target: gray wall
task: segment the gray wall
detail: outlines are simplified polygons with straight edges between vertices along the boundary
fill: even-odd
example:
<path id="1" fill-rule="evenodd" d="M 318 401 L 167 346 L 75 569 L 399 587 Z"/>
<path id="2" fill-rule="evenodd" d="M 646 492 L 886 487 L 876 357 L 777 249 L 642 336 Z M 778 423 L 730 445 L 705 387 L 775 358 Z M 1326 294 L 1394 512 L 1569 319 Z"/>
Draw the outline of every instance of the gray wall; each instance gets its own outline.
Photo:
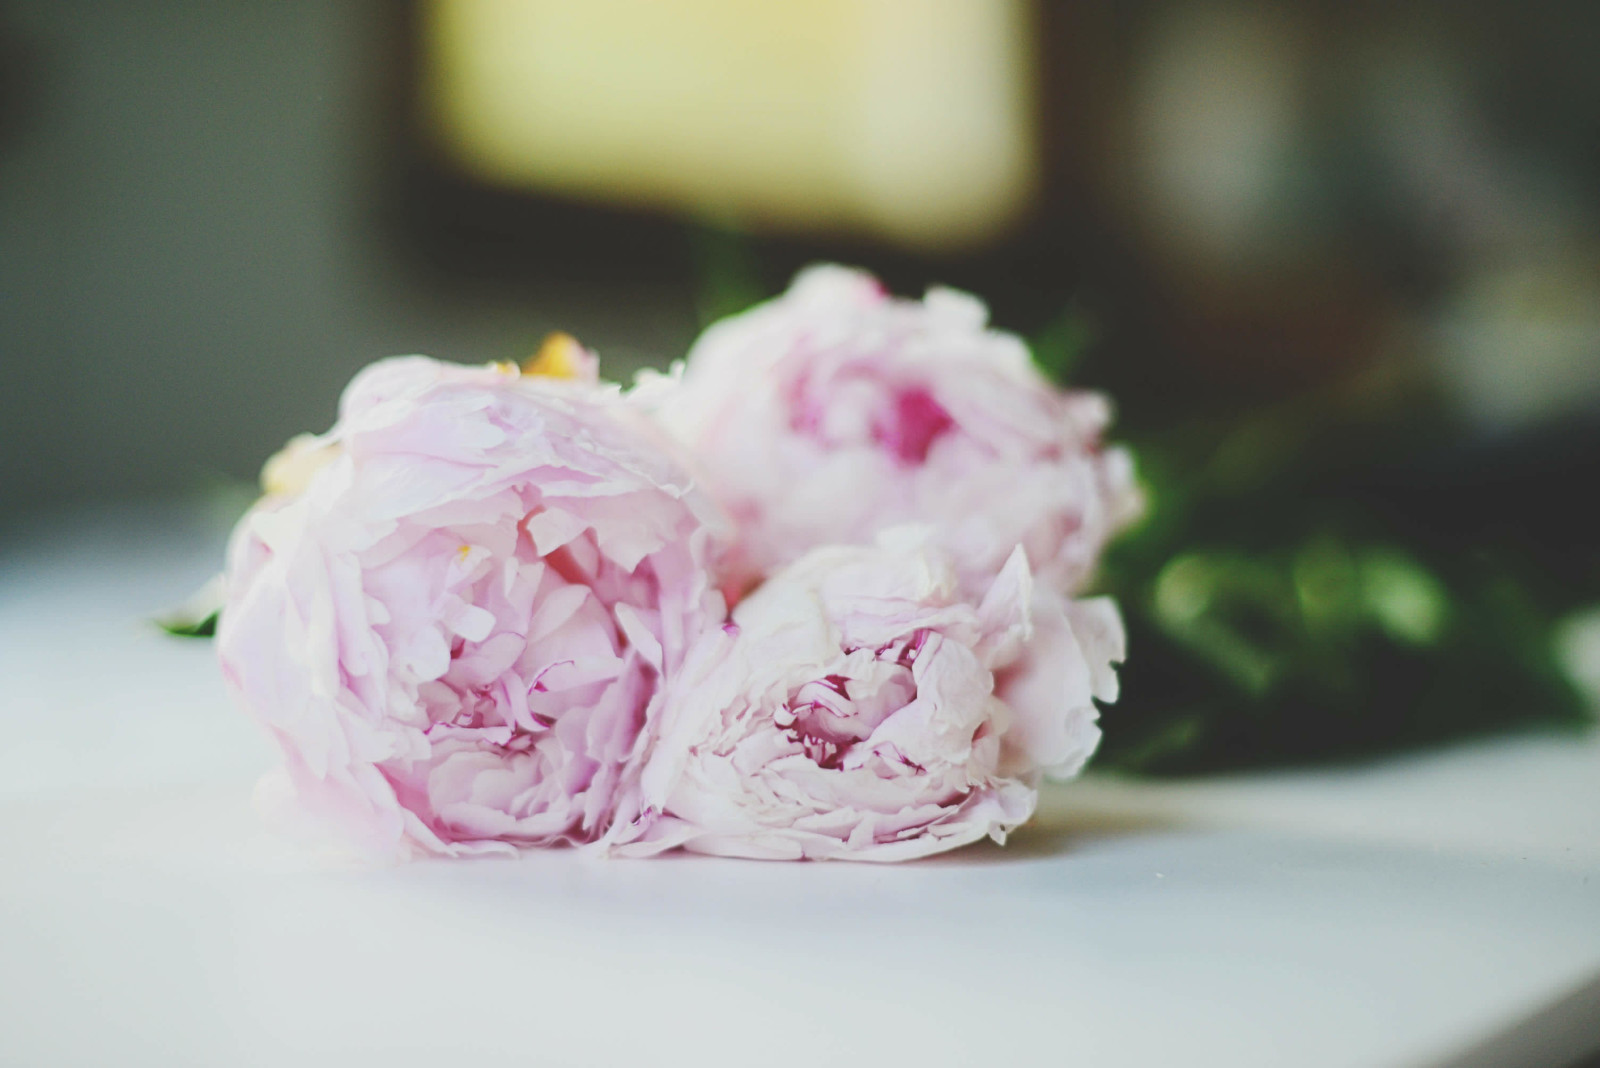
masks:
<path id="1" fill-rule="evenodd" d="M 693 335 L 693 312 L 678 295 L 546 284 L 518 289 L 450 281 L 408 258 L 382 225 L 388 169 L 385 140 L 400 100 L 392 87 L 393 38 L 403 31 L 399 4 L 232 0 L 0 1 L 0 109 L 0 517 L 79 500 L 183 494 L 217 477 L 252 477 L 265 456 L 291 434 L 328 425 L 339 389 L 357 367 L 384 354 L 420 351 L 467 361 L 515 357 L 552 327 L 570 329 L 601 350 L 613 375 L 671 355 Z"/>

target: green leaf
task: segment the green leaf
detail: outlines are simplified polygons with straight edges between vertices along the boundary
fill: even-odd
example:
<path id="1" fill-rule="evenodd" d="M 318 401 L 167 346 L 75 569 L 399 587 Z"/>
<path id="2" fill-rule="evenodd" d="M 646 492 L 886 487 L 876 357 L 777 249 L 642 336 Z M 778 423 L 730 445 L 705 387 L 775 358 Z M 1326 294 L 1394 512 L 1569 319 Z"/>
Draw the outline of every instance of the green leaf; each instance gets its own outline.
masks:
<path id="1" fill-rule="evenodd" d="M 169 636 L 188 638 L 213 638 L 220 615 L 220 611 L 214 611 L 201 619 L 182 619 L 175 617 L 166 617 L 155 619 L 156 624 Z"/>
<path id="2" fill-rule="evenodd" d="M 1035 362 L 1054 382 L 1065 384 L 1081 364 L 1086 353 L 1098 338 L 1099 331 L 1091 316 L 1074 302 L 1033 337 L 1031 346 Z"/>
<path id="3" fill-rule="evenodd" d="M 224 577 L 220 572 L 205 583 L 182 603 L 166 613 L 156 618 L 152 621 L 170 636 L 188 638 L 209 638 L 214 636 L 225 594 Z"/>
<path id="4" fill-rule="evenodd" d="M 723 318 L 744 311 L 772 295 L 763 285 L 757 257 L 747 237 L 735 229 L 707 225 L 693 228 L 690 232 L 691 251 L 697 274 L 697 309 L 703 327 Z"/>

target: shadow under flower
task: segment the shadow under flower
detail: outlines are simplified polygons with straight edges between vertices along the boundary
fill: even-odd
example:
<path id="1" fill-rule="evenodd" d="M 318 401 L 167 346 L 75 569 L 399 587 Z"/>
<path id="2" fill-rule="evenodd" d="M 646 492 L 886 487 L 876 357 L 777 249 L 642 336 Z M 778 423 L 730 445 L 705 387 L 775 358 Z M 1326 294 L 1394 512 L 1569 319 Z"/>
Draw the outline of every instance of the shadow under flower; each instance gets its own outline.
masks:
<path id="1" fill-rule="evenodd" d="M 1116 811 L 1100 808 L 1056 803 L 1046 794 L 1035 817 L 1011 833 L 1003 846 L 986 839 L 971 846 L 915 862 L 921 864 L 1002 864 L 1068 855 L 1090 844 L 1106 840 L 1170 832 L 1183 826 L 1183 821 L 1169 815 Z"/>

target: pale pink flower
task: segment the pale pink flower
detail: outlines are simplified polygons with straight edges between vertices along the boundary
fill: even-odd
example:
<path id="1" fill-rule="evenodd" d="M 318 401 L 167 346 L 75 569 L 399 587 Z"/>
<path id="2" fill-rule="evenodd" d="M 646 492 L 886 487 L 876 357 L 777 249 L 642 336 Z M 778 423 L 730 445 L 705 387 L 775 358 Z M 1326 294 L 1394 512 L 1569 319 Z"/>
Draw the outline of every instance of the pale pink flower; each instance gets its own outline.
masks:
<path id="1" fill-rule="evenodd" d="M 410 356 L 379 362 L 360 373 L 346 390 L 334 429 L 295 448 L 296 472 L 240 522 L 231 544 L 217 649 L 232 694 L 278 741 L 297 801 L 366 852 L 462 854 L 594 840 L 609 828 L 630 756 L 660 692 L 701 630 L 719 627 L 726 615 L 705 568 L 715 513 L 633 410 L 581 372 L 564 381 L 521 375 L 510 365 L 470 368 Z"/>
<path id="2" fill-rule="evenodd" d="M 695 646 L 651 728 L 650 755 L 629 812 L 620 813 L 605 846 L 622 855 L 647 855 L 676 847 L 704 853 L 775 859 L 903 860 L 939 852 L 985 837 L 1000 841 L 1034 811 L 1039 776 L 1052 764 L 1074 773 L 1097 740 L 1093 680 L 1103 681 L 1120 652 L 1120 630 L 1101 627 L 1116 614 L 1105 603 L 1074 605 L 1053 617 L 1050 650 L 1073 661 L 1041 684 L 1055 687 L 1052 701 L 1017 710 L 996 694 L 996 673 L 1016 661 L 1031 636 L 1031 579 L 1023 552 L 1015 550 L 980 600 L 966 598 L 947 553 L 931 545 L 925 528 L 896 528 L 884 533 L 876 545 L 819 548 L 772 576 L 739 604 L 725 633 L 710 632 Z"/>
<path id="3" fill-rule="evenodd" d="M 739 527 L 737 543 L 725 562 L 728 588 L 735 593 L 821 544 L 869 544 L 877 532 L 898 523 L 928 524 L 955 559 L 964 584 L 982 590 L 1020 543 L 1042 587 L 1072 595 L 1084 587 L 1106 542 L 1139 508 L 1127 454 L 1100 445 L 1110 408 L 1099 394 L 1058 390 L 1037 370 L 1023 341 L 986 327 L 987 308 L 974 297 L 950 289 L 931 289 L 922 302 L 891 298 L 870 274 L 827 265 L 804 271 L 783 296 L 713 326 L 695 343 L 678 379 L 645 379 L 634 395 L 688 446 Z"/>

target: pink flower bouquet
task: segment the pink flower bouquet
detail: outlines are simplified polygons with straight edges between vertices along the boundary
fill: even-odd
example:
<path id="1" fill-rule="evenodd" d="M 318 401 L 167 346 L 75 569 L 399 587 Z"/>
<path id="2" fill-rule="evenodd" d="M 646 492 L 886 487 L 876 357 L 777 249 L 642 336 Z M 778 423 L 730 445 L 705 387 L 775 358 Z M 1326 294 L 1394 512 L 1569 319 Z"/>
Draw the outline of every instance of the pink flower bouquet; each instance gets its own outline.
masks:
<path id="1" fill-rule="evenodd" d="M 833 267 L 804 273 L 786 295 L 709 329 L 674 375 L 647 377 L 628 395 L 596 380 L 593 356 L 563 337 L 524 373 L 509 365 L 469 368 L 413 357 L 382 361 L 356 376 L 327 435 L 297 439 L 264 471 L 265 496 L 238 526 L 231 544 L 217 644 L 227 686 L 283 750 L 282 792 L 350 844 L 381 855 L 469 854 L 565 843 L 633 857 L 672 849 L 763 858 L 902 860 L 1005 834 L 1032 814 L 1040 777 L 1076 775 L 1099 740 L 1096 701 L 1113 701 L 1124 638 L 1114 604 L 1078 598 L 1106 541 L 1138 508 L 1127 457 L 1099 442 L 1109 411 L 1100 397 L 1058 391 L 1034 369 L 1020 340 L 985 328 L 986 310 L 971 296 L 936 289 L 922 303 L 890 299 L 870 276 Z"/>

